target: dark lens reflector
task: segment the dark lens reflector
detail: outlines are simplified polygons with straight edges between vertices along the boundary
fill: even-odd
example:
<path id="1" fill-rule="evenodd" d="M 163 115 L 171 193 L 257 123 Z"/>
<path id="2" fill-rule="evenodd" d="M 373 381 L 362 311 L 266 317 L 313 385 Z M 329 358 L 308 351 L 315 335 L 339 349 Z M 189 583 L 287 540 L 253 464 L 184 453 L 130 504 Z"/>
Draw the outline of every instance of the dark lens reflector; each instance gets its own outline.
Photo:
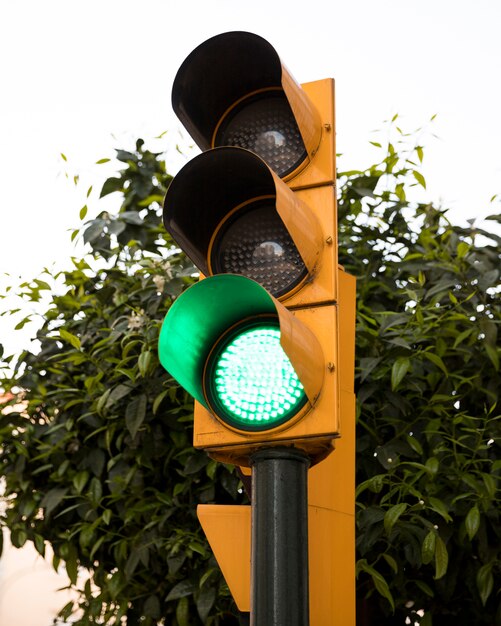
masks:
<path id="1" fill-rule="evenodd" d="M 275 297 L 279 297 L 289 292 L 307 276 L 307 269 L 298 250 L 278 214 L 272 199 L 265 199 L 250 204 L 235 212 L 221 227 L 214 240 L 212 247 L 211 267 L 213 273 L 233 273 L 242 275 L 252 279 L 259 283 Z"/>
<path id="2" fill-rule="evenodd" d="M 234 108 L 223 121 L 216 136 L 215 146 L 234 146 L 247 149 L 259 155 L 280 177 L 284 177 L 295 169 L 306 159 L 307 155 L 299 129 L 289 104 L 283 92 L 278 91 L 266 91 L 246 99 Z"/>

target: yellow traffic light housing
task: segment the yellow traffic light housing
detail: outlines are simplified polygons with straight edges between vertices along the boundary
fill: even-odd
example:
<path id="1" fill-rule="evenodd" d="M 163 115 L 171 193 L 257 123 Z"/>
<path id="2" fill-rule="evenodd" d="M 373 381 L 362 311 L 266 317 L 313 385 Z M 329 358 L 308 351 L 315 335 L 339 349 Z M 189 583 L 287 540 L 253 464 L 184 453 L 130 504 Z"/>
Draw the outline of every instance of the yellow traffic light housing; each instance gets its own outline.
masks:
<path id="1" fill-rule="evenodd" d="M 293 192 L 270 168 L 260 157 L 243 148 L 223 147 L 204 152 L 186 164 L 171 183 L 165 199 L 163 216 L 165 228 L 206 276 L 225 273 L 237 273 L 254 279 L 288 307 L 294 307 L 333 302 L 337 299 L 336 286 L 337 257 L 335 191 L 330 185 Z"/>
<path id="2" fill-rule="evenodd" d="M 203 152 L 188 163 L 173 180 L 165 198 L 163 218 L 166 229 L 206 278 L 175 301 L 164 323 L 159 344 L 161 363 L 195 398 L 194 444 L 215 458 L 246 466 L 253 451 L 278 443 L 302 448 L 316 463 L 328 454 L 339 431 L 340 397 L 338 375 L 338 281 L 335 170 L 334 84 L 331 78 L 299 86 L 288 71 L 271 45 L 258 35 L 232 31 L 212 38 L 198 46 L 183 63 L 175 78 L 172 95 L 173 108 Z M 272 316 L 265 323 L 274 325 L 287 361 L 305 394 L 289 410 L 290 399 L 281 398 L 283 418 L 270 419 L 265 428 L 250 426 L 237 416 L 228 416 L 228 408 L 218 396 L 219 359 L 225 349 L 236 350 L 233 340 L 251 325 L 262 324 L 262 316 Z M 247 335 L 239 370 L 251 379 L 251 351 L 257 349 L 265 376 L 260 383 L 264 389 L 273 347 L 254 333 L 255 346 Z M 265 312 L 256 310 L 256 301 L 266 301 Z M 250 386 L 232 394 L 251 394 Z M 251 289 L 247 278 L 260 283 Z"/>
<path id="3" fill-rule="evenodd" d="M 333 81 L 328 80 L 301 87 L 295 80 L 281 61 L 274 48 L 263 38 L 247 32 L 229 32 L 209 39 L 196 48 L 183 63 L 175 78 L 172 94 L 173 108 L 180 120 L 202 150 L 223 146 L 237 146 L 248 149 L 262 157 L 275 172 L 295 188 L 328 183 L 334 181 L 334 156 L 330 152 L 334 127 L 333 110 Z M 318 100 L 325 102 L 326 106 L 318 107 Z"/>
<path id="4" fill-rule="evenodd" d="M 224 274 L 207 278 L 191 287 L 177 299 L 166 317 L 160 334 L 159 351 L 161 363 L 197 401 L 195 408 L 194 445 L 209 452 L 214 458 L 244 466 L 249 465 L 249 457 L 255 449 L 278 444 L 293 445 L 306 451 L 316 462 L 331 452 L 333 438 L 338 435 L 339 395 L 336 372 L 337 354 L 337 338 L 331 330 L 337 327 L 335 306 L 322 306 L 290 312 L 255 281 L 239 275 Z"/>

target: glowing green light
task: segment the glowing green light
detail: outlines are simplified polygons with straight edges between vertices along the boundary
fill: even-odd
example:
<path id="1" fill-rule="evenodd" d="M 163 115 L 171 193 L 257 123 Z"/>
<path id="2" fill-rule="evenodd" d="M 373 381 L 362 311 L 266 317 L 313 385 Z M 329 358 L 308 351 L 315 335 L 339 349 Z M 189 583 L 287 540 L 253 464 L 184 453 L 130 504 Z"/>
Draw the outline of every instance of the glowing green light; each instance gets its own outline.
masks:
<path id="1" fill-rule="evenodd" d="M 263 323 L 246 328 L 230 337 L 213 357 L 212 364 L 209 368 L 211 403 L 215 405 L 216 412 L 223 420 L 240 428 L 251 430 L 267 430 L 287 421 L 300 410 L 306 401 L 306 395 L 290 361 L 280 345 L 280 331 L 277 325 L 272 323 Z"/>

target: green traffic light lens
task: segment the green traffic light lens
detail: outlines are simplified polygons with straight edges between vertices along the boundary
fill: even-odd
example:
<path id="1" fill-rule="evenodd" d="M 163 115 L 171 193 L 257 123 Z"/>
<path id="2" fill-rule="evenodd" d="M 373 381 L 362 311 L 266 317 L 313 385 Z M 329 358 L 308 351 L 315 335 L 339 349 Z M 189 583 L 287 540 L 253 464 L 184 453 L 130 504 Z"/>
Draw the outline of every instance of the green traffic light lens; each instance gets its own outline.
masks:
<path id="1" fill-rule="evenodd" d="M 212 354 L 207 368 L 206 387 L 209 404 L 218 417 L 228 424 L 242 430 L 255 431 L 269 430 L 286 422 L 296 415 L 304 405 L 307 399 L 302 385 L 289 359 L 280 345 L 280 330 L 277 323 L 273 321 L 255 322 L 241 327 L 225 337 Z"/>

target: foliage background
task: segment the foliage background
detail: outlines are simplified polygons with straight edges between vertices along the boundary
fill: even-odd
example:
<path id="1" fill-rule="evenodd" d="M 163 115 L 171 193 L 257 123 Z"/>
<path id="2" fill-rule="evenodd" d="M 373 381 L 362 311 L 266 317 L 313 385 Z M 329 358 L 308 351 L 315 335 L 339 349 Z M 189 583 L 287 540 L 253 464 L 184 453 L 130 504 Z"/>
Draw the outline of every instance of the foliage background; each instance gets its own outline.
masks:
<path id="1" fill-rule="evenodd" d="M 0 470 L 5 480 L 6 513 L 0 521 L 18 547 L 31 540 L 42 555 L 48 542 L 54 550 L 54 565 L 64 564 L 72 585 L 81 588 L 80 602 L 63 607 L 60 617 L 81 624 L 164 624 L 183 626 L 188 624 L 227 625 L 242 623 L 196 519 L 197 502 L 240 503 L 247 497 L 233 468 L 216 463 L 191 447 L 192 399 L 159 367 L 156 345 L 160 324 L 173 299 L 192 281 L 195 270 L 160 227 L 161 202 L 171 179 L 161 155 L 152 154 L 139 139 L 133 151 L 116 151 L 122 170 L 105 182 L 100 195 L 119 194 L 122 203 L 116 215 L 104 211 L 72 233 L 88 244 L 89 255 L 72 259 L 70 269 L 55 277 L 46 273 L 19 288 L 28 303 L 45 297 L 49 303 L 37 335 L 40 350 L 21 355 L 13 377 L 6 374 L 2 385 L 15 393 L 0 417 Z M 499 409 L 500 237 L 472 226 L 466 229 L 451 225 L 442 209 L 406 200 L 410 185 L 427 186 L 419 170 L 424 150 L 395 127 L 395 140 L 381 148 L 382 161 L 365 170 L 339 174 L 339 228 L 340 262 L 358 278 L 357 325 L 357 564 L 360 625 L 420 623 L 444 626 L 460 623 L 501 624 L 499 484 L 500 413 Z M 14 357 L 4 356 L 5 365 L 15 365 Z M 56 291 L 54 280 L 65 285 Z"/>

